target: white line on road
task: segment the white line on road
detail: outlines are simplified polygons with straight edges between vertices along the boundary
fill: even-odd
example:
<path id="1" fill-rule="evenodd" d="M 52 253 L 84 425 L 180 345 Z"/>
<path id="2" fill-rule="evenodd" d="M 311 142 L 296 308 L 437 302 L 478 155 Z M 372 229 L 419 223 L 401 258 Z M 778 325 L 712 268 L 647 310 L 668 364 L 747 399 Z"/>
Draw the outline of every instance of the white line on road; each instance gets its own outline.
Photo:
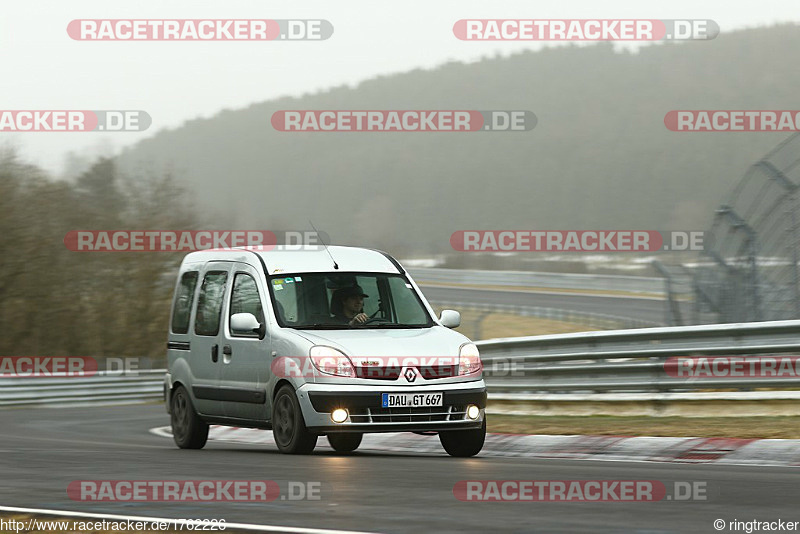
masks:
<path id="1" fill-rule="evenodd" d="M 528 458 L 546 460 L 635 462 L 690 464 L 694 463 L 747 466 L 765 466 L 800 467 L 800 439 L 759 439 L 667 437 L 626 437 L 571 435 L 490 434 L 486 435 L 486 443 L 479 458 Z M 444 455 L 438 440 L 407 433 L 365 434 L 360 450 L 367 451 Z M 270 431 L 242 428 L 227 429 L 213 424 L 209 433 L 209 441 L 254 444 L 275 446 Z M 159 427 L 148 430 L 153 434 L 163 437 L 171 437 L 170 427 Z M 716 452 L 709 458 L 697 460 L 694 456 L 698 450 Z"/>

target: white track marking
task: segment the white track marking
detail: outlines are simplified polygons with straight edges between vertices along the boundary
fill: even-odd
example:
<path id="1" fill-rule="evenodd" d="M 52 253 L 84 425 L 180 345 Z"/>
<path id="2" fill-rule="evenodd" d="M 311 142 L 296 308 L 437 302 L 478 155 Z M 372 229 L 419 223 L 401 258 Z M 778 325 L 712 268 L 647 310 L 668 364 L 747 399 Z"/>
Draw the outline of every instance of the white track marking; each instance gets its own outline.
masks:
<path id="1" fill-rule="evenodd" d="M 756 440 L 736 443 L 735 450 L 721 451 L 720 457 L 703 460 L 680 457 L 685 453 L 702 454 L 703 450 L 695 450 L 693 446 L 705 442 L 708 438 L 674 437 L 623 437 L 493 434 L 488 434 L 481 458 L 526 458 L 540 460 L 592 461 L 614 462 L 675 463 L 686 465 L 734 465 L 748 467 L 767 466 L 800 467 L 800 440 Z M 382 434 L 366 434 L 360 450 L 366 451 L 444 455 L 438 439 L 416 436 L 406 433 Z M 274 445 L 270 431 L 250 429 L 238 429 L 234 432 L 224 432 L 225 427 L 212 425 L 209 434 L 209 441 L 257 445 Z M 169 426 L 149 429 L 151 433 L 161 437 L 172 438 Z M 321 443 L 320 447 L 327 450 L 327 443 Z M 717 441 L 709 441 L 709 446 L 715 446 Z"/>

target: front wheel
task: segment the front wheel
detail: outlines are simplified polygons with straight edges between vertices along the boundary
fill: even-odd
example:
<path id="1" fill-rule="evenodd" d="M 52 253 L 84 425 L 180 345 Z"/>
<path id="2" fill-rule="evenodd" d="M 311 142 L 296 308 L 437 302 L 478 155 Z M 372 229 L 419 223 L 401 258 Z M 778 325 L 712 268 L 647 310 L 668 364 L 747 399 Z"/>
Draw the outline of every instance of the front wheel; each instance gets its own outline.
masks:
<path id="1" fill-rule="evenodd" d="M 170 410 L 171 414 L 171 425 L 173 438 L 178 447 L 184 449 L 199 449 L 203 448 L 207 441 L 209 429 L 209 425 L 201 420 L 194 409 L 187 391 L 183 386 L 178 386 L 172 394 Z"/>
<path id="2" fill-rule="evenodd" d="M 443 447 L 448 454 L 455 457 L 470 457 L 479 453 L 484 445 L 486 432 L 486 416 L 484 416 L 482 427 L 478 429 L 442 431 L 438 434 Z"/>
<path id="3" fill-rule="evenodd" d="M 314 450 L 318 436 L 309 432 L 305 424 L 299 403 L 294 391 L 290 386 L 286 385 L 279 390 L 274 400 L 272 412 L 272 420 L 273 434 L 278 448 L 282 453 L 293 454 L 309 454 Z"/>
<path id="4" fill-rule="evenodd" d="M 362 440 L 363 434 L 361 433 L 336 433 L 332 434 L 328 434 L 327 438 L 332 448 L 336 451 L 342 453 L 347 453 L 352 452 L 358 448 Z"/>

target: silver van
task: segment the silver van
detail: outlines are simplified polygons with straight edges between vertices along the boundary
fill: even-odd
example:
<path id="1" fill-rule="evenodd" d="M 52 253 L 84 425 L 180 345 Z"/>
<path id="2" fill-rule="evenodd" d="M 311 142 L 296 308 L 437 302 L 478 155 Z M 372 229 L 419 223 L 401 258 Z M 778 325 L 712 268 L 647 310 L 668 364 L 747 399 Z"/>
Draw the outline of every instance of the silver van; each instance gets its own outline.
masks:
<path id="1" fill-rule="evenodd" d="M 436 434 L 449 455 L 464 457 L 476 455 L 484 445 L 486 392 L 478 349 L 468 338 L 452 330 L 460 324 L 459 312 L 445 309 L 438 318 L 413 280 L 394 258 L 377 250 L 338 246 L 281 246 L 266 250 L 248 248 L 200 251 L 188 254 L 180 265 L 173 302 L 168 340 L 168 370 L 165 380 L 165 397 L 175 443 L 181 448 L 202 448 L 206 442 L 210 424 L 271 429 L 280 452 L 306 454 L 314 450 L 319 436 L 325 434 L 333 450 L 353 452 L 361 443 L 363 433 L 407 431 Z"/>

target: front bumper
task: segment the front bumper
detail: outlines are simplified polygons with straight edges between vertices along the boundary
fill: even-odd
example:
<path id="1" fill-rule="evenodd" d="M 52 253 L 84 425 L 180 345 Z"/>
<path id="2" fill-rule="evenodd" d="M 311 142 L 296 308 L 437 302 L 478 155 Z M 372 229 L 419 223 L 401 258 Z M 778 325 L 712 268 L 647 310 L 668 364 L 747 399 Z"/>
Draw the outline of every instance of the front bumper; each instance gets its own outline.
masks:
<path id="1" fill-rule="evenodd" d="M 359 386 L 331 384 L 305 384 L 296 391 L 306 424 L 310 431 L 319 433 L 356 432 L 436 431 L 480 428 L 483 423 L 487 394 L 483 380 L 435 385 L 377 388 L 373 386 Z M 443 406 L 426 408 L 381 408 L 381 393 L 405 393 L 420 394 L 443 392 Z M 345 423 L 333 423 L 330 413 L 337 408 L 345 408 L 349 415 Z M 466 418 L 466 406 L 474 403 L 480 410 L 480 416 L 474 420 Z"/>

